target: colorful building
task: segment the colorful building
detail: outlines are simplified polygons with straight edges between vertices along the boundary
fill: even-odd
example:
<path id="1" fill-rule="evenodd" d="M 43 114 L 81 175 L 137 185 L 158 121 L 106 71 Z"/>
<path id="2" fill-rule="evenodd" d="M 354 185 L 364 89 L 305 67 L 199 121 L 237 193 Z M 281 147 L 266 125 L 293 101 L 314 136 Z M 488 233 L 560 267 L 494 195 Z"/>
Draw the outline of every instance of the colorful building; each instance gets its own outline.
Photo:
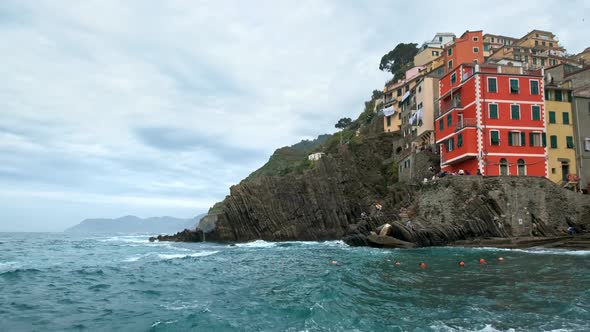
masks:
<path id="1" fill-rule="evenodd" d="M 542 70 L 529 71 L 524 68 L 467 63 L 456 67 L 441 78 L 439 85 L 440 97 L 438 101 L 440 111 L 435 118 L 436 142 L 440 147 L 441 163 L 441 170 L 451 172 L 468 171 L 475 175 L 479 169 L 483 175 L 492 176 L 507 175 L 548 176 L 546 143 L 543 76 Z"/>
<path id="2" fill-rule="evenodd" d="M 483 34 L 484 46 L 484 58 L 487 62 L 488 57 L 492 54 L 497 50 L 505 46 L 509 46 L 513 43 L 517 41 L 517 39 L 511 37 L 499 35 L 489 34 Z"/>
<path id="3" fill-rule="evenodd" d="M 461 37 L 457 38 L 451 43 L 446 46 L 445 47 L 443 52 L 445 68 L 445 74 L 458 66 L 463 63 L 477 63 L 481 64 L 484 62 L 483 39 L 482 31 L 466 31 Z"/>
<path id="4" fill-rule="evenodd" d="M 418 66 L 410 69 L 405 73 L 405 78 L 396 82 L 390 82 L 385 86 L 383 100 L 384 128 L 384 132 L 397 132 L 401 130 L 401 104 L 410 96 L 410 90 L 414 88 L 417 80 L 422 74 L 424 67 Z"/>
<path id="5" fill-rule="evenodd" d="M 572 111 L 572 88 L 568 81 L 563 83 L 545 83 L 545 103 L 547 136 L 549 171 L 549 179 L 554 182 L 560 184 L 566 184 L 572 179 L 570 175 L 576 175 L 577 171 L 574 137 L 574 131 Z"/>

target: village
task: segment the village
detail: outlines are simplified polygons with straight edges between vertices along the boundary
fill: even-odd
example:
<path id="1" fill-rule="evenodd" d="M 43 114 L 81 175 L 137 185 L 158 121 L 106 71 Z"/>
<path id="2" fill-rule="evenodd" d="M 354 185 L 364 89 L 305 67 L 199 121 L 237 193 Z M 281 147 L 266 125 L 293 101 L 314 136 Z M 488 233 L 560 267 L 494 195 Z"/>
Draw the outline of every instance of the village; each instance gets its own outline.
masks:
<path id="1" fill-rule="evenodd" d="M 534 30 L 519 38 L 489 34 L 482 31 L 466 31 L 459 37 L 452 33 L 436 33 L 432 40 L 423 43 L 414 58 L 413 65 L 400 80 L 396 77 L 385 85 L 382 98 L 377 101 L 374 111 L 384 113 L 383 131 L 404 137 L 402 143 L 394 147 L 400 182 L 420 181 L 441 175 L 523 176 L 544 177 L 559 185 L 580 192 L 589 193 L 590 186 L 590 47 L 576 55 L 568 54 L 555 35 L 547 31 Z M 434 166 L 431 160 L 438 160 Z"/>

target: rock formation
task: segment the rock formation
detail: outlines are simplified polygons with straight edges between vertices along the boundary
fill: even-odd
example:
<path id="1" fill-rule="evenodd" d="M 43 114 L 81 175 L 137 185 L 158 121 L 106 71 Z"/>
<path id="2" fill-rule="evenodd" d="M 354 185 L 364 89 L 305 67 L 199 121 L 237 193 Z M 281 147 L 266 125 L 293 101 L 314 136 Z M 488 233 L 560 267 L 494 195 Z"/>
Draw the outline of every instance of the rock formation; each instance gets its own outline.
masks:
<path id="1" fill-rule="evenodd" d="M 351 139 L 344 145 L 329 146 L 330 139 L 318 150 L 327 153 L 324 157 L 287 174 L 251 177 L 230 189 L 230 195 L 212 209 L 200 222 L 197 232 L 182 233 L 160 240 L 242 242 L 260 239 L 270 241 L 303 240 L 326 240 L 343 239 L 351 245 L 367 245 L 379 247 L 402 247 L 447 245 L 459 241 L 483 238 L 546 237 L 564 235 L 569 225 L 583 231 L 590 231 L 590 198 L 564 189 L 543 178 L 521 177 L 506 177 L 486 178 L 474 176 L 449 177 L 423 183 L 400 184 L 397 180 L 397 167 L 393 145 L 403 139 L 395 134 L 373 133 L 369 132 Z M 390 225 L 382 236 L 373 232 L 386 223 Z M 378 203 L 384 207 L 379 211 L 374 207 Z"/>

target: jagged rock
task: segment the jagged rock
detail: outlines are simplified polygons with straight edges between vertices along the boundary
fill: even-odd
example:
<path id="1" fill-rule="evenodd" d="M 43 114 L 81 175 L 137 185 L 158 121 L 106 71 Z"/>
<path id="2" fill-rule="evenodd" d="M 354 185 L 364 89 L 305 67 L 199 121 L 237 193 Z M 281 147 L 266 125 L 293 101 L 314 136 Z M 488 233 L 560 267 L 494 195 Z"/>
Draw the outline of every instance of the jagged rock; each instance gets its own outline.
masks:
<path id="1" fill-rule="evenodd" d="M 412 248 L 416 246 L 415 244 L 408 242 L 399 240 L 395 238 L 389 236 L 373 235 L 369 235 L 366 239 L 368 245 L 372 247 L 383 248 Z"/>
<path id="2" fill-rule="evenodd" d="M 388 224 L 384 224 L 379 231 L 379 236 L 387 236 L 391 233 L 392 229 L 392 227 L 391 225 L 387 223 Z"/>
<path id="3" fill-rule="evenodd" d="M 176 233 L 175 235 L 159 235 L 156 237 L 150 237 L 149 240 L 151 242 L 159 241 L 178 242 L 203 242 L 203 232 L 200 230 L 191 230 L 185 229 L 184 231 Z"/>
<path id="4" fill-rule="evenodd" d="M 386 239 L 375 237 L 374 229 L 386 223 L 392 225 L 389 234 L 391 245 L 397 245 L 398 241 L 409 242 L 419 246 L 436 246 L 452 244 L 457 241 L 482 238 L 503 238 L 536 236 L 547 237 L 565 235 L 568 226 L 574 226 L 582 232 L 590 231 L 590 196 L 577 194 L 562 188 L 543 178 L 523 177 L 499 177 L 489 178 L 474 176 L 447 177 L 426 183 L 399 184 L 395 176 L 396 164 L 392 162 L 392 143 L 400 138 L 393 133 L 363 137 L 328 154 L 303 171 L 279 176 L 261 176 L 248 179 L 230 189 L 230 194 L 202 219 L 200 225 L 201 236 L 188 236 L 189 240 L 201 239 L 224 242 L 244 242 L 260 239 L 269 241 L 308 240 L 320 241 L 342 239 L 353 245 L 378 244 Z M 384 208 L 376 214 L 372 209 L 378 201 Z M 169 238 L 175 241 L 183 241 L 184 235 Z M 412 220 L 410 228 L 403 220 Z M 403 207 L 403 218 L 399 217 Z"/>

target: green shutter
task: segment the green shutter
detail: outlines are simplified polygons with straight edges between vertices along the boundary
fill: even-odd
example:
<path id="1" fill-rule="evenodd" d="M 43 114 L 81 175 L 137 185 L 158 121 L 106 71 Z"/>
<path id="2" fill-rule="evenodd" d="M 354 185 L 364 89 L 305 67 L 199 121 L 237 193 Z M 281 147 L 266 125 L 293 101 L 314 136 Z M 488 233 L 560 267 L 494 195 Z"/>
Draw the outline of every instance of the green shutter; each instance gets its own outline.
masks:
<path id="1" fill-rule="evenodd" d="M 450 115 L 447 115 L 447 125 L 449 128 L 452 124 L 452 114 L 448 114 Z"/>
<path id="2" fill-rule="evenodd" d="M 545 91 L 545 100 L 550 100 L 550 92 L 547 88 Z"/>
<path id="3" fill-rule="evenodd" d="M 543 147 L 546 147 L 547 146 L 546 133 L 542 133 L 542 143 Z"/>
<path id="4" fill-rule="evenodd" d="M 530 146 L 534 146 L 534 133 L 530 132 L 532 133 L 529 133 L 529 144 Z"/>
<path id="5" fill-rule="evenodd" d="M 491 138 L 491 144 L 494 145 L 499 145 L 499 132 L 497 131 L 492 131 L 490 132 Z"/>
<path id="6" fill-rule="evenodd" d="M 441 119 L 439 122 L 439 130 L 442 131 L 444 130 L 444 121 Z"/>
<path id="7" fill-rule="evenodd" d="M 526 146 L 525 142 L 525 138 L 526 136 L 524 132 L 521 132 L 521 146 Z"/>
<path id="8" fill-rule="evenodd" d="M 489 107 L 490 113 L 489 117 L 491 118 L 489 119 L 498 119 L 498 105 L 496 104 L 490 104 Z"/>
<path id="9" fill-rule="evenodd" d="M 520 107 L 517 105 L 511 105 L 511 118 L 516 120 L 520 119 Z"/>
<path id="10" fill-rule="evenodd" d="M 459 134 L 457 138 L 458 138 L 457 148 L 458 147 L 462 147 L 463 143 L 463 139 L 462 134 Z"/>
<path id="11" fill-rule="evenodd" d="M 560 90 L 554 90 L 555 97 L 555 101 L 561 101 L 563 100 L 562 91 Z"/>
<path id="12" fill-rule="evenodd" d="M 551 136 L 550 137 L 550 147 L 553 148 L 557 148 L 558 146 L 557 140 L 557 136 L 553 135 Z"/>
<path id="13" fill-rule="evenodd" d="M 512 132 L 508 132 L 508 144 L 509 146 L 513 146 L 513 141 Z"/>
<path id="14" fill-rule="evenodd" d="M 533 95 L 535 95 L 539 94 L 539 82 L 537 81 L 531 81 L 531 94 Z"/>
<path id="15" fill-rule="evenodd" d="M 566 139 L 567 148 L 574 148 L 573 137 L 571 136 L 567 136 Z"/>
<path id="16" fill-rule="evenodd" d="M 532 106 L 532 120 L 540 120 L 540 107 L 538 106 Z"/>
<path id="17" fill-rule="evenodd" d="M 551 111 L 549 113 L 549 123 L 554 124 L 556 123 L 556 113 Z"/>
<path id="18" fill-rule="evenodd" d="M 569 113 L 565 112 L 563 112 L 563 124 L 568 125 L 569 123 Z"/>
<path id="19" fill-rule="evenodd" d="M 573 100 L 572 92 L 570 89 L 567 93 L 568 99 L 567 101 L 571 103 Z"/>

